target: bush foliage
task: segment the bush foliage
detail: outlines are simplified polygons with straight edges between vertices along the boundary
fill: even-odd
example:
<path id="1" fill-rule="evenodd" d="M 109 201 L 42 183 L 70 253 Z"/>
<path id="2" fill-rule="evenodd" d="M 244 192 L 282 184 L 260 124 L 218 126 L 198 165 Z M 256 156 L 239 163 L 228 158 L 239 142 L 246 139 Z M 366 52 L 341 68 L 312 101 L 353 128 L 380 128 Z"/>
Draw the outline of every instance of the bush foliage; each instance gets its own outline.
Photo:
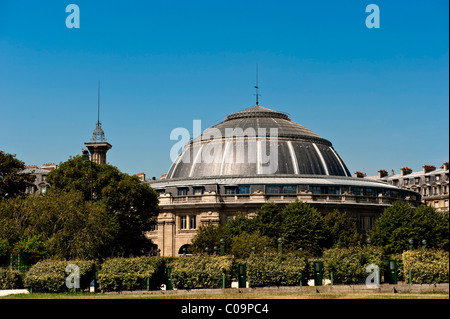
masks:
<path id="1" fill-rule="evenodd" d="M 8 268 L 0 268 L 0 289 L 21 289 L 24 287 L 23 284 L 22 274 L 19 270 L 15 270 Z"/>
<path id="2" fill-rule="evenodd" d="M 106 291 L 135 290 L 146 289 L 147 285 L 147 278 L 149 278 L 149 288 L 153 290 L 159 288 L 163 282 L 163 277 L 165 265 L 165 261 L 164 257 L 149 257 L 122 258 L 115 258 L 107 260 L 101 265 L 101 269 L 98 274 L 98 279 L 99 289 Z"/>
<path id="3" fill-rule="evenodd" d="M 300 285 L 301 273 L 303 274 L 303 280 L 306 274 L 307 262 L 303 257 L 291 253 L 285 254 L 267 253 L 265 254 L 252 254 L 249 258 L 244 261 L 247 263 L 247 274 L 250 287 L 277 286 L 296 286 Z"/>
<path id="4" fill-rule="evenodd" d="M 338 248 L 325 250 L 323 255 L 324 277 L 331 278 L 331 272 L 333 272 L 333 283 L 358 284 L 364 283 L 368 275 L 365 268 L 370 264 L 375 264 L 382 270 L 385 258 L 382 249 L 378 247 L 372 247 L 367 247 Z"/>
<path id="5" fill-rule="evenodd" d="M 234 260 L 234 256 L 209 256 L 202 254 L 173 259 L 170 265 L 172 268 L 171 276 L 174 287 L 181 289 L 210 288 L 217 288 L 222 287 L 223 274 L 225 274 L 226 281 L 226 285 L 229 286 L 231 282 Z"/>
<path id="6" fill-rule="evenodd" d="M 426 284 L 447 283 L 449 282 L 449 252 L 441 250 L 425 250 L 421 249 L 417 250 L 406 251 L 402 255 L 404 277 L 408 279 L 409 271 L 411 270 L 412 283 Z"/>
<path id="7" fill-rule="evenodd" d="M 57 260 L 43 260 L 32 266 L 25 276 L 25 287 L 32 288 L 33 292 L 62 292 L 70 290 L 66 286 L 66 279 L 69 275 L 66 271 L 66 267 L 70 264 L 74 264 L 79 267 L 80 281 L 80 289 L 87 289 L 94 277 L 95 265 L 94 261 L 76 260 L 67 261 Z"/>

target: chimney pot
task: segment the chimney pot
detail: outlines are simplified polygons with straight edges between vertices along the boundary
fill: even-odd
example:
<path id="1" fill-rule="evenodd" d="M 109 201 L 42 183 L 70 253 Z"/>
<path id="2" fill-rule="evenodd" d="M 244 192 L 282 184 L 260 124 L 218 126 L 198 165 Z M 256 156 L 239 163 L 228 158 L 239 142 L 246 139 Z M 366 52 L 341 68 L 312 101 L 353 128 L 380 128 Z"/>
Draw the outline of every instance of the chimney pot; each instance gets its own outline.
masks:
<path id="1" fill-rule="evenodd" d="M 435 170 L 437 168 L 433 165 L 423 165 L 423 173 L 427 173 Z"/>
<path id="2" fill-rule="evenodd" d="M 401 173 L 402 176 L 407 175 L 412 173 L 412 169 L 408 167 L 403 167 L 400 169 Z"/>
<path id="3" fill-rule="evenodd" d="M 379 175 L 379 178 L 382 178 L 388 175 L 388 172 L 385 170 L 382 169 L 378 171 Z"/>

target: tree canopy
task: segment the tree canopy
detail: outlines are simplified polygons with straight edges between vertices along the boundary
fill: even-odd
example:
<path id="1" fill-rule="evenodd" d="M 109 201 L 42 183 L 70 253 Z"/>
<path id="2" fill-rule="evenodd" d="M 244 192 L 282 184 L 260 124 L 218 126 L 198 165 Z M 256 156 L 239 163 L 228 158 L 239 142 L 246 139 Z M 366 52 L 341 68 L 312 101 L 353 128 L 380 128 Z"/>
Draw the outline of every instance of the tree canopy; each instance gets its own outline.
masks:
<path id="1" fill-rule="evenodd" d="M 278 238 L 282 238 L 283 249 L 295 251 L 300 249 L 313 255 L 319 255 L 323 248 L 355 246 L 360 245 L 362 236 L 358 233 L 355 222 L 349 219 L 346 213 L 336 211 L 325 216 L 306 203 L 300 201 L 296 201 L 282 207 L 272 202 L 264 204 L 258 211 L 254 218 L 249 218 L 243 213 L 239 214 L 231 221 L 223 226 L 216 226 L 212 225 L 201 227 L 193 242 L 194 251 L 202 252 L 205 247 L 212 247 L 219 244 L 220 237 L 225 239 L 227 250 L 236 253 L 241 256 L 247 256 L 253 247 L 260 252 L 265 246 L 269 249 L 276 249 L 278 242 Z"/>
<path id="2" fill-rule="evenodd" d="M 159 212 L 157 193 L 147 184 L 141 183 L 137 177 L 122 173 L 116 167 L 106 164 L 99 164 L 83 161 L 82 156 L 76 156 L 61 164 L 47 176 L 47 181 L 52 185 L 45 195 L 21 197 L 8 197 L 0 202 L 0 246 L 10 250 L 18 249 L 25 253 L 40 251 L 59 258 L 102 258 L 120 256 L 139 255 L 149 252 L 151 241 L 145 237 L 144 232 L 149 230 L 154 218 Z M 23 166 L 19 160 L 14 165 L 19 168 Z M 91 201 L 91 173 L 93 195 Z M 2 165 L 2 172 L 14 172 L 5 170 Z M 10 162 L 12 157 L 7 157 Z"/>
<path id="3" fill-rule="evenodd" d="M 438 212 L 429 206 L 422 205 L 417 208 L 411 206 L 403 201 L 397 201 L 390 207 L 386 208 L 382 214 L 376 221 L 373 229 L 367 233 L 374 245 L 383 247 L 384 250 L 389 253 L 399 253 L 405 250 L 409 249 L 409 240 L 413 239 L 413 246 L 416 248 L 422 246 L 422 240 L 426 240 L 426 246 L 448 250 L 449 248 L 449 214 Z"/>
<path id="4" fill-rule="evenodd" d="M 0 150 L 0 201 L 4 198 L 10 198 L 25 195 L 26 187 L 33 182 L 35 177 L 33 175 L 20 173 L 25 168 L 25 164 L 13 155 Z"/>
<path id="5" fill-rule="evenodd" d="M 138 255 L 149 249 L 150 241 L 145 238 L 144 232 L 149 230 L 155 217 L 159 212 L 157 194 L 148 184 L 140 182 L 137 176 L 131 176 L 121 172 L 114 166 L 107 164 L 98 164 L 94 162 L 84 161 L 81 156 L 76 156 L 63 163 L 56 169 L 49 173 L 47 180 L 52 186 L 49 192 L 61 190 L 65 191 L 74 190 L 79 191 L 83 194 L 84 200 L 89 201 L 92 197 L 94 201 L 102 204 L 111 217 L 117 220 L 119 227 L 115 242 L 115 254 L 122 255 Z M 92 195 L 91 192 L 91 173 L 92 175 Z"/>
<path id="6" fill-rule="evenodd" d="M 119 228 L 118 220 L 109 214 L 104 205 L 99 202 L 92 203 L 84 200 L 81 192 L 72 190 L 67 192 L 59 191 L 54 191 L 44 196 L 30 196 L 23 199 L 14 198 L 0 202 L 0 239 L 6 240 L 11 247 L 20 242 L 29 242 L 19 249 L 24 253 L 29 253 L 41 246 L 45 248 L 45 252 L 55 257 L 68 259 L 75 258 L 82 258 L 89 259 L 106 257 L 112 255 L 114 248 L 114 240 L 117 236 Z M 36 239 L 31 245 L 30 241 L 32 238 Z"/>

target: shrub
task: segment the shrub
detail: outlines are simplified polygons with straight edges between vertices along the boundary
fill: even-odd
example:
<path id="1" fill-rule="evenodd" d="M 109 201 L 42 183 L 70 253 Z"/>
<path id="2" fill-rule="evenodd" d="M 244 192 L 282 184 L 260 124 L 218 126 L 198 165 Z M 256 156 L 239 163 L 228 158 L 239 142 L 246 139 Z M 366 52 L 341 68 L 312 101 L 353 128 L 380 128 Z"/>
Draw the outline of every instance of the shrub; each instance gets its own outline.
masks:
<path id="1" fill-rule="evenodd" d="M 7 265 L 9 262 L 9 247 L 8 240 L 4 239 L 0 239 L 0 265 Z"/>
<path id="2" fill-rule="evenodd" d="M 201 254 L 178 258 L 173 260 L 170 265 L 172 268 L 171 276 L 174 287 L 181 289 L 210 288 L 217 288 L 222 287 L 223 281 L 223 274 L 225 274 L 226 281 L 226 285 L 229 286 L 231 282 L 233 262 L 234 264 L 234 256 L 209 256 Z"/>
<path id="3" fill-rule="evenodd" d="M 251 287 L 276 286 L 293 286 L 300 285 L 300 273 L 303 273 L 303 279 L 305 279 L 307 264 L 306 260 L 304 258 L 292 253 L 284 254 L 280 255 L 275 253 L 266 253 L 264 254 L 253 254 L 246 260 L 249 285 Z"/>
<path id="4" fill-rule="evenodd" d="M 163 282 L 163 278 L 165 262 L 165 257 L 155 257 L 143 256 L 145 257 L 123 258 L 114 258 L 105 261 L 102 265 L 98 275 L 98 279 L 99 289 L 106 291 L 135 290 L 142 289 L 146 289 L 147 285 L 147 278 L 149 278 L 149 289 L 158 289 Z"/>
<path id="5" fill-rule="evenodd" d="M 61 292 L 70 290 L 66 286 L 66 279 L 69 275 L 66 271 L 66 267 L 71 264 L 75 264 L 79 267 L 80 275 L 80 288 L 85 289 L 89 288 L 90 283 L 94 277 L 95 265 L 93 261 L 79 260 L 43 260 L 32 266 L 25 276 L 25 286 L 33 288 L 33 292 Z"/>
<path id="6" fill-rule="evenodd" d="M 93 261 L 77 260 L 66 261 L 58 260 L 43 260 L 32 266 L 25 276 L 25 287 L 32 287 L 33 292 L 61 292 L 70 290 L 66 286 L 66 279 L 69 274 L 65 271 L 67 266 L 70 264 L 74 264 L 79 267 L 80 281 L 80 286 L 81 290 L 89 288 L 90 282 L 94 279 L 95 264 Z"/>
<path id="7" fill-rule="evenodd" d="M 421 249 L 417 250 L 406 251 L 402 255 L 404 277 L 408 278 L 410 269 L 411 271 L 412 283 L 426 284 L 447 283 L 449 282 L 449 252 L 441 250 L 425 250 Z"/>
<path id="8" fill-rule="evenodd" d="M 15 270 L 7 268 L 0 268 L 0 289 L 21 289 L 25 286 L 23 286 L 22 274 L 19 270 Z"/>
<path id="9" fill-rule="evenodd" d="M 351 284 L 364 283 L 369 274 L 366 271 L 366 267 L 370 264 L 375 264 L 380 268 L 380 272 L 383 273 L 384 261 L 384 256 L 381 248 L 375 247 L 355 247 L 351 248 L 340 248 L 325 250 L 323 256 L 324 276 L 330 278 L 332 271 L 333 273 L 333 283 L 340 283 Z"/>

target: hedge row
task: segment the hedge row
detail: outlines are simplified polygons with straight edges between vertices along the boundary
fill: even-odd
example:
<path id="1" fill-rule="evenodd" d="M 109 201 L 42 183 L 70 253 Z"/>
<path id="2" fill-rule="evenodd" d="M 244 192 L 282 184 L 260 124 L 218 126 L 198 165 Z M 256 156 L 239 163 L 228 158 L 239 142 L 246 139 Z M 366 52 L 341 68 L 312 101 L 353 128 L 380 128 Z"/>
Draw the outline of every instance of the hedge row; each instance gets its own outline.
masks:
<path id="1" fill-rule="evenodd" d="M 279 255 L 274 253 L 268 253 L 260 255 L 253 254 L 245 261 L 247 265 L 247 276 L 250 287 L 279 286 L 297 286 L 301 284 L 301 280 L 307 279 L 307 266 L 308 264 L 306 259 L 292 253 Z"/>
<path id="2" fill-rule="evenodd" d="M 79 267 L 80 283 L 80 289 L 85 289 L 89 288 L 90 282 L 94 279 L 95 264 L 93 261 L 77 260 L 66 261 L 54 260 L 44 260 L 46 261 L 41 261 L 32 266 L 26 274 L 25 279 L 24 286 L 32 289 L 33 292 L 63 292 L 69 290 L 66 285 L 66 279 L 68 275 L 66 272 L 66 267 L 71 264 L 73 264 Z"/>
<path id="3" fill-rule="evenodd" d="M 381 272 L 383 272 L 385 257 L 381 248 L 375 247 L 366 247 L 340 248 L 325 250 L 322 258 L 323 264 L 324 278 L 331 278 L 331 273 L 333 273 L 333 283 L 354 284 L 363 284 L 368 275 L 366 271 L 366 267 L 371 264 L 375 264 L 379 267 Z"/>
<path id="4" fill-rule="evenodd" d="M 159 289 L 166 281 L 164 275 L 167 268 L 171 267 L 171 279 L 174 287 L 180 289 L 213 288 L 222 287 L 224 274 L 226 287 L 230 287 L 233 280 L 238 280 L 237 275 L 238 264 L 245 263 L 247 267 L 247 277 L 250 287 L 277 286 L 294 286 L 306 283 L 306 279 L 313 278 L 312 260 L 292 253 L 279 255 L 272 253 L 253 254 L 247 259 L 237 260 L 232 256 L 217 256 L 197 255 L 182 257 L 152 257 L 112 258 L 97 266 L 93 261 L 75 260 L 70 261 L 50 260 L 41 261 L 31 267 L 26 274 L 10 269 L 0 269 L 0 289 L 32 288 L 34 292 L 58 292 L 67 291 L 66 280 L 68 275 L 65 271 L 68 264 L 76 264 L 80 271 L 80 289 L 87 289 L 95 276 L 95 269 L 98 269 L 98 289 L 105 291 Z M 368 275 L 365 270 L 368 264 L 377 264 L 383 274 L 384 262 L 388 256 L 384 256 L 381 250 L 375 247 L 332 249 L 326 250 L 320 259 L 323 263 L 323 278 L 329 278 L 332 271 L 334 283 L 353 284 L 363 284 Z M 413 283 L 449 283 L 449 252 L 440 250 L 424 250 L 420 249 L 389 257 L 396 260 L 399 273 L 398 279 L 407 282 L 410 270 Z"/>
<path id="5" fill-rule="evenodd" d="M 0 268 L 0 289 L 19 289 L 23 288 L 23 283 L 22 274 L 20 271 L 6 268 Z"/>
<path id="6" fill-rule="evenodd" d="M 420 250 L 407 251 L 402 254 L 403 264 L 403 275 L 405 279 L 409 277 L 409 271 L 411 271 L 411 275 L 412 283 L 426 284 L 447 283 L 449 282 L 449 252 L 440 250 Z"/>
<path id="7" fill-rule="evenodd" d="M 225 275 L 226 286 L 230 286 L 233 274 L 234 256 L 223 256 L 191 255 L 193 256 L 181 257 L 173 260 L 169 265 L 172 267 L 171 276 L 173 286 L 179 289 L 212 288 L 218 288 L 223 286 L 223 275 Z"/>
<path id="8" fill-rule="evenodd" d="M 133 290 L 143 290 L 148 288 L 152 290 L 159 289 L 163 281 L 165 265 L 165 258 L 161 257 L 136 257 L 132 258 L 117 258 L 106 260 L 102 265 L 98 275 L 99 290 L 110 291 Z"/>

